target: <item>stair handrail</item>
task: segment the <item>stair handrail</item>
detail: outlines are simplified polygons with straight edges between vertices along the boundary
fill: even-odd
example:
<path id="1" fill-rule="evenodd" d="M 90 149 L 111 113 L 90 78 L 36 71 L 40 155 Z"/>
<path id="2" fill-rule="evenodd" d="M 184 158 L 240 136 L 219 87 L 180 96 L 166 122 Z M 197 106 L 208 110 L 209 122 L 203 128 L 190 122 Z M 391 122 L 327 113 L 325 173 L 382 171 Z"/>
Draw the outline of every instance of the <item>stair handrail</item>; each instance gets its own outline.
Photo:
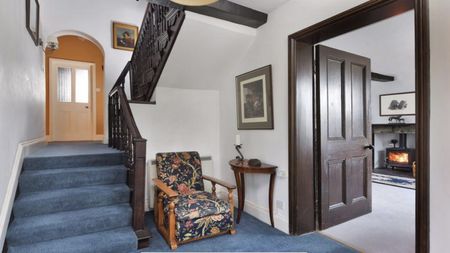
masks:
<path id="1" fill-rule="evenodd" d="M 131 67 L 132 81 L 130 84 L 130 97 L 133 102 L 150 102 L 156 87 L 180 31 L 185 18 L 185 12 L 181 6 L 154 0 L 149 0 L 147 7 L 146 14 L 143 20 L 131 60 Z"/>
<path id="2" fill-rule="evenodd" d="M 129 102 L 149 102 L 166 63 L 185 18 L 184 10 L 172 4 L 163 5 L 158 1 L 150 0 L 147 7 L 131 60 L 125 66 L 111 90 L 108 97 L 108 112 L 109 146 L 125 152 L 125 165 L 128 169 L 128 185 L 131 190 L 130 204 L 133 211 L 132 225 L 138 239 L 138 248 L 148 247 L 150 235 L 145 225 L 145 192 L 146 158 L 146 146 L 147 140 L 142 137 L 137 126 Z M 126 77 L 129 76 L 130 94 L 128 99 L 125 91 Z"/>
<path id="3" fill-rule="evenodd" d="M 145 225 L 145 186 L 146 164 L 146 139 L 142 138 L 133 116 L 125 91 L 125 86 L 126 78 L 130 72 L 131 62 L 128 62 L 116 82 L 109 94 L 108 101 L 108 108 L 109 118 L 108 122 L 109 128 L 109 146 L 125 152 L 124 164 L 128 170 L 128 185 L 131 191 L 130 204 L 132 208 L 132 225 L 138 240 L 138 247 L 143 248 L 148 247 L 150 235 Z"/>

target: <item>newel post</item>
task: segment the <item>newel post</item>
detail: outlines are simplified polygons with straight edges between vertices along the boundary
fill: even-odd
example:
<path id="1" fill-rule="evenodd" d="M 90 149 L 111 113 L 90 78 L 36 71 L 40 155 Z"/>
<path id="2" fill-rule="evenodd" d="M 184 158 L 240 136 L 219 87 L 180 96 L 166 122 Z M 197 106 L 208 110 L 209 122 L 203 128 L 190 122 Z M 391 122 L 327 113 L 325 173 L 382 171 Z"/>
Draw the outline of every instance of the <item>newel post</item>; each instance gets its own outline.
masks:
<path id="1" fill-rule="evenodd" d="M 145 192 L 146 158 L 146 139 L 133 139 L 133 146 L 135 147 L 134 154 L 134 180 L 133 178 L 134 184 L 132 197 L 133 213 L 133 227 L 138 239 L 139 248 L 143 248 L 148 246 L 149 242 L 149 233 L 145 227 Z"/>

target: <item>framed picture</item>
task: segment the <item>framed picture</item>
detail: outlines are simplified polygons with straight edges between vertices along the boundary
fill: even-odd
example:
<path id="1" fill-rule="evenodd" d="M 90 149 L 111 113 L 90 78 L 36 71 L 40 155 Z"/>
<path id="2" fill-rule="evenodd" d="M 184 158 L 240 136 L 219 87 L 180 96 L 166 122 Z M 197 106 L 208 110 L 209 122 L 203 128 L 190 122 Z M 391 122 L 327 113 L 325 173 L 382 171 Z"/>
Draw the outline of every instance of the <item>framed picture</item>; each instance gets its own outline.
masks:
<path id="1" fill-rule="evenodd" d="M 273 118 L 272 85 L 272 70 L 271 65 L 269 65 L 238 76 L 236 77 L 237 111 L 237 126 L 239 130 L 274 129 Z"/>
<path id="2" fill-rule="evenodd" d="M 118 49 L 130 51 L 133 51 L 138 37 L 138 27 L 136 26 L 121 23 L 115 22 L 113 22 L 113 48 Z"/>
<path id="3" fill-rule="evenodd" d="M 39 42 L 40 40 L 39 36 L 40 16 L 40 6 L 38 0 L 26 0 L 26 28 L 36 46 L 39 46 Z"/>
<path id="4" fill-rule="evenodd" d="M 387 94 L 380 95 L 380 116 L 394 116 L 405 115 L 403 116 L 411 115 L 415 115 L 415 92 L 407 92 L 403 93 Z"/>

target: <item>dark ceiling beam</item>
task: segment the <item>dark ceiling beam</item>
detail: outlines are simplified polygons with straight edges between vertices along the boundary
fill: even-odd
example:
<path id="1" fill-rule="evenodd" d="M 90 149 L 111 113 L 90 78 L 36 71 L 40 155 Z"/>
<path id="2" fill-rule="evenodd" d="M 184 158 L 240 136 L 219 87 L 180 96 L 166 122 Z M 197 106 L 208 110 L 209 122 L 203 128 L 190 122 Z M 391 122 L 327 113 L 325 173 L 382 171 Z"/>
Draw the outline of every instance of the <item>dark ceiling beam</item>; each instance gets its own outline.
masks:
<path id="1" fill-rule="evenodd" d="M 267 22 L 268 14 L 243 6 L 226 0 L 220 0 L 210 5 L 194 7 L 195 6 L 182 6 L 174 3 L 169 0 L 148 0 L 149 2 L 156 3 L 162 5 L 179 8 L 184 8 L 185 10 L 208 16 L 228 21 L 242 25 L 248 26 L 253 28 L 257 28 L 263 25 Z"/>
<path id="2" fill-rule="evenodd" d="M 373 72 L 371 74 L 371 79 L 372 81 L 385 82 L 391 82 L 395 80 L 395 78 L 394 76 L 384 75 L 379 73 Z"/>

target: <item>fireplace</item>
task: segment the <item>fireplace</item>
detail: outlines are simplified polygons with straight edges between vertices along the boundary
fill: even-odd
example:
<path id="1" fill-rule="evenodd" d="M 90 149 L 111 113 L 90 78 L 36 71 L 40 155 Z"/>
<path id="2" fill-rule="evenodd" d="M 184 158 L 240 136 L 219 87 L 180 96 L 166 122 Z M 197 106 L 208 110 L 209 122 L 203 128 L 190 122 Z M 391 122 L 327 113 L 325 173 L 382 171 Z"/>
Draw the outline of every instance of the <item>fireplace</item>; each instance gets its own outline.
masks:
<path id="1" fill-rule="evenodd" d="M 411 149 L 407 148 L 407 134 L 403 133 L 399 133 L 399 147 L 387 148 L 386 151 L 386 167 L 395 169 L 396 168 L 412 169 L 413 163 L 415 160 L 415 149 Z"/>

